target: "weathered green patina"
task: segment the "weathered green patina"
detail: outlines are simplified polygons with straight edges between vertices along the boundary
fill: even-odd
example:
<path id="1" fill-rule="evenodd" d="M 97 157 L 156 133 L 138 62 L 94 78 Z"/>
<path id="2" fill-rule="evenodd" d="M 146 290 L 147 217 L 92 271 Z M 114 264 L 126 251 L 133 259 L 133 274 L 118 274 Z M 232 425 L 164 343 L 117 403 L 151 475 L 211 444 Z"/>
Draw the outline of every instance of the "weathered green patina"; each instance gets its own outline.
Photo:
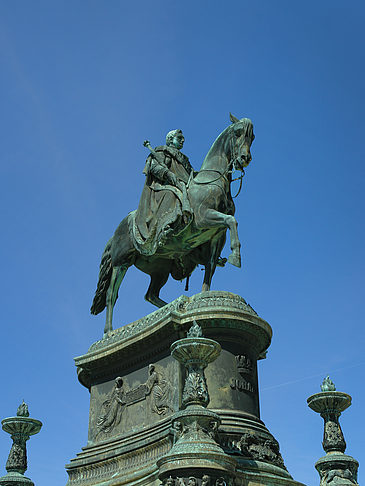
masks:
<path id="1" fill-rule="evenodd" d="M 315 465 L 321 479 L 320 486 L 350 486 L 357 485 L 357 478 L 358 462 L 353 458 L 345 454 L 346 444 L 339 420 L 341 413 L 351 405 L 351 396 L 337 390 L 334 384 L 327 375 L 321 386 L 321 392 L 310 396 L 307 400 L 308 405 L 311 409 L 320 414 L 324 421 L 324 432 L 322 445 L 327 455 L 318 460 Z"/>
<path id="2" fill-rule="evenodd" d="M 181 410 L 173 415 L 172 426 L 174 437 L 174 444 L 170 452 L 156 462 L 159 469 L 159 479 L 165 483 L 175 484 L 178 478 L 186 478 L 185 484 L 194 479 L 194 484 L 197 486 L 205 475 L 213 485 L 220 481 L 224 484 L 233 484 L 233 480 L 236 463 L 235 459 L 224 452 L 218 442 L 218 429 L 221 423 L 220 415 L 206 408 L 209 402 L 209 395 L 204 370 L 209 364 L 215 361 L 221 352 L 221 346 L 215 340 L 204 338 L 200 327 L 195 320 L 186 337 L 172 343 L 171 348 L 171 355 L 182 364 L 186 371 L 186 375 L 182 398 Z M 190 475 L 193 470 L 194 476 Z"/>
<path id="3" fill-rule="evenodd" d="M 190 297 L 182 296 L 169 304 L 136 321 L 114 330 L 91 346 L 86 354 L 76 359 L 79 381 L 91 391 L 88 442 L 67 467 L 69 478 L 68 486 L 111 486 L 132 485 L 169 486 L 230 486 L 233 480 L 236 485 L 255 486 L 303 486 L 292 479 L 283 462 L 278 443 L 260 419 L 257 361 L 264 358 L 271 339 L 271 328 L 242 297 L 223 291 L 206 291 Z"/>
<path id="4" fill-rule="evenodd" d="M 6 465 L 7 474 L 0 478 L 0 485 L 5 486 L 34 486 L 34 483 L 28 478 L 24 474 L 27 469 L 27 460 L 26 441 L 33 435 L 38 434 L 43 424 L 38 420 L 30 418 L 27 404 L 23 402 L 18 408 L 16 417 L 11 417 L 3 419 L 1 423 L 3 430 L 11 435 L 13 442 Z"/>
<path id="5" fill-rule="evenodd" d="M 278 443 L 260 419 L 257 361 L 265 358 L 272 334 L 270 327 L 241 296 L 222 291 L 210 291 L 211 280 L 217 265 L 226 263 L 220 256 L 229 228 L 232 253 L 228 260 L 232 265 L 241 266 L 240 245 L 231 188 L 233 170 L 240 170 L 242 183 L 243 168 L 251 162 L 250 146 L 254 138 L 252 122 L 246 118 L 239 120 L 231 115 L 232 124 L 219 135 L 205 158 L 200 172 L 195 173 L 188 159 L 181 151 L 185 139 L 180 129 L 168 133 L 165 145 L 153 148 L 147 140 L 144 144 L 150 151 L 144 170 L 146 181 L 138 208 L 124 219 L 107 245 L 102 258 L 98 286 L 91 311 L 96 314 L 107 308 L 106 324 L 103 338 L 91 346 L 86 354 L 76 359 L 79 381 L 91 391 L 88 443 L 67 468 L 69 479 L 68 486 L 144 486 L 303 486 L 291 477 L 285 466 Z M 112 313 L 124 275 L 131 264 L 152 276 L 146 299 L 160 308 L 151 314 L 118 329 L 112 330 Z M 206 266 L 202 292 L 191 297 L 183 296 L 168 304 L 160 299 L 158 294 L 170 275 L 176 279 L 188 278 L 198 263 Z"/>
<path id="6" fill-rule="evenodd" d="M 170 275 L 175 279 L 180 280 L 189 277 L 198 264 L 202 264 L 205 268 L 203 291 L 209 290 L 216 267 L 224 261 L 220 256 L 225 242 L 227 228 L 230 232 L 231 254 L 227 261 L 240 268 L 241 264 L 240 243 L 237 230 L 237 222 L 234 216 L 235 208 L 231 193 L 232 172 L 238 169 L 243 175 L 243 170 L 251 161 L 250 147 L 254 138 L 252 121 L 246 118 L 239 120 L 231 115 L 232 124 L 218 136 L 208 153 L 199 172 L 194 174 L 186 156 L 180 152 L 184 139 L 181 130 L 169 132 L 165 145 L 152 150 L 145 167 L 146 181 L 138 208 L 127 216 L 120 224 L 112 237 L 107 244 L 102 257 L 98 284 L 91 310 L 92 314 L 98 314 L 107 308 L 105 330 L 105 335 L 112 330 L 112 313 L 118 294 L 119 288 L 128 268 L 133 265 L 151 276 L 151 283 L 144 298 L 159 308 L 167 304 L 159 296 L 160 291 Z"/>

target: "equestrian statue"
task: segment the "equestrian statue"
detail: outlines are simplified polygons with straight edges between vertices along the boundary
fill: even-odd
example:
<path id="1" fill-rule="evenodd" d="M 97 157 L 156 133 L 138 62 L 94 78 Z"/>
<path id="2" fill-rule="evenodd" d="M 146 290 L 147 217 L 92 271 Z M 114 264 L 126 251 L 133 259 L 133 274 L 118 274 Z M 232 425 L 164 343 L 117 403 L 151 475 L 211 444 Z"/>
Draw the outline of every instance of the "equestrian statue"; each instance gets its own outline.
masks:
<path id="1" fill-rule="evenodd" d="M 159 308 L 167 304 L 158 295 L 170 276 L 177 280 L 187 279 L 199 263 L 205 267 L 202 291 L 210 290 L 211 281 L 217 265 L 223 266 L 226 260 L 220 257 L 226 238 L 226 231 L 229 230 L 231 251 L 228 262 L 236 266 L 241 267 L 240 243 L 237 230 L 237 222 L 234 216 L 235 208 L 231 192 L 232 173 L 240 170 L 240 191 L 245 168 L 251 161 L 250 147 L 254 139 L 252 121 L 247 118 L 239 119 L 230 114 L 231 123 L 215 140 L 204 160 L 199 172 L 194 172 L 188 158 L 180 151 L 185 140 L 181 130 L 170 131 L 166 138 L 166 144 L 153 149 L 148 141 L 143 142 L 150 151 L 144 170 L 146 178 L 138 208 L 124 218 L 107 244 L 101 259 L 99 278 L 91 310 L 91 314 L 98 314 L 106 308 L 105 334 L 112 330 L 113 309 L 117 299 L 119 288 L 128 268 L 133 265 L 151 277 L 145 299 Z"/>

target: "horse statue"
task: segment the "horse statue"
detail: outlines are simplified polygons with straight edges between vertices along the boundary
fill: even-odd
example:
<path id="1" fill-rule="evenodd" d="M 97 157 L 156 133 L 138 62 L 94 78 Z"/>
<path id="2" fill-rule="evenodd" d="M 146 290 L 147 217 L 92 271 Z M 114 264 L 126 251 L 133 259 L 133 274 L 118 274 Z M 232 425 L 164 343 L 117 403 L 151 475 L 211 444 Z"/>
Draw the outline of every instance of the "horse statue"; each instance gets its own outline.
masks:
<path id="1" fill-rule="evenodd" d="M 133 231 L 134 211 L 124 218 L 107 244 L 101 259 L 98 285 L 90 312 L 95 315 L 106 309 L 106 320 L 104 334 L 112 330 L 113 309 L 117 299 L 119 288 L 128 268 L 133 265 L 150 276 L 151 280 L 145 299 L 158 307 L 167 305 L 159 296 L 160 291 L 167 281 L 170 274 L 176 280 L 188 278 L 199 263 L 205 267 L 202 291 L 210 290 L 211 281 L 217 265 L 222 265 L 221 252 L 225 243 L 227 229 L 229 230 L 231 251 L 228 262 L 237 267 L 241 267 L 240 243 L 237 230 L 237 222 L 234 216 L 235 208 L 231 192 L 232 173 L 236 170 L 241 171 L 241 186 L 244 169 L 251 161 L 250 147 L 254 139 L 253 125 L 250 119 L 245 118 L 239 119 L 230 114 L 231 123 L 215 140 L 204 160 L 199 172 L 191 174 L 186 185 L 187 198 L 190 203 L 192 216 L 178 231 L 171 231 L 151 255 L 140 250 Z"/>

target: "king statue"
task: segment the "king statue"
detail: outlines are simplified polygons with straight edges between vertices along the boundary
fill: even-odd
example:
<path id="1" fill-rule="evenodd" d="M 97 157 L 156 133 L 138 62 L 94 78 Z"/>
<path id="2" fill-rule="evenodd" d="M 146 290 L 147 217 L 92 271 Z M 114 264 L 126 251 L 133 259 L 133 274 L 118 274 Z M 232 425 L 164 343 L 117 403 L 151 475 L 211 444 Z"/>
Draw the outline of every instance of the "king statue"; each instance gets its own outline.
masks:
<path id="1" fill-rule="evenodd" d="M 187 184 L 193 172 L 192 167 L 187 156 L 181 152 L 184 142 L 182 130 L 171 130 L 166 137 L 166 144 L 153 149 L 147 140 L 143 144 L 150 149 L 151 153 L 147 159 L 144 171 L 146 178 L 144 187 L 138 207 L 134 214 L 132 227 L 135 245 L 140 252 L 145 255 L 153 255 L 159 246 L 162 246 L 170 234 L 179 232 L 192 218 L 192 211 L 187 194 Z"/>
<path id="2" fill-rule="evenodd" d="M 238 267 L 242 264 L 234 202 L 231 192 L 231 183 L 238 179 L 240 183 L 237 196 L 241 189 L 244 169 L 251 161 L 250 147 L 254 137 L 252 121 L 247 118 L 239 119 L 230 114 L 231 123 L 216 139 L 207 154 L 199 172 L 194 171 L 187 157 L 181 152 L 184 142 L 182 130 L 171 130 L 166 137 L 166 144 L 153 149 L 148 141 L 143 142 L 150 151 L 144 170 L 146 178 L 138 208 L 127 215 L 121 222 L 106 246 L 101 260 L 98 284 L 91 310 L 94 315 L 106 310 L 105 335 L 112 331 L 112 317 L 120 286 L 129 267 L 133 265 L 151 277 L 151 282 L 144 297 L 147 301 L 160 308 L 167 303 L 158 295 L 170 276 L 177 280 L 188 279 L 198 264 L 205 267 L 202 290 L 209 290 L 216 267 L 224 265 L 226 259 L 220 256 L 225 243 L 227 230 L 229 231 L 231 251 L 227 262 Z M 233 172 L 241 173 L 234 179 Z"/>

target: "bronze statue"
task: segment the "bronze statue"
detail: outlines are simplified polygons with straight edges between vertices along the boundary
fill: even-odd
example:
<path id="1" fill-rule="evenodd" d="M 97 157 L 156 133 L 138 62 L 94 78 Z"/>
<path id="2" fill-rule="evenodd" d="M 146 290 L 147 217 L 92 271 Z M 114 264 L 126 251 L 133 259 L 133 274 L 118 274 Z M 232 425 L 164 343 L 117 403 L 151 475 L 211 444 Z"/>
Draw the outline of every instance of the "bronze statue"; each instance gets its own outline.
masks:
<path id="1" fill-rule="evenodd" d="M 205 271 L 202 290 L 209 291 L 215 268 L 220 262 L 220 255 L 225 242 L 227 228 L 230 233 L 231 254 L 227 261 L 237 267 L 241 267 L 240 243 L 237 230 L 237 222 L 234 216 L 235 208 L 231 193 L 232 174 L 235 169 L 244 173 L 244 169 L 251 161 L 250 147 L 254 138 L 252 121 L 246 118 L 240 120 L 230 114 L 232 123 L 216 139 L 204 160 L 199 172 L 194 174 L 187 157 L 180 152 L 184 139 L 180 129 L 169 132 L 165 146 L 152 149 L 146 141 L 145 145 L 152 151 L 145 165 L 146 182 L 138 208 L 124 218 L 107 244 L 102 257 L 97 288 L 91 309 L 91 314 L 97 314 L 107 309 L 104 333 L 109 332 L 112 328 L 112 315 L 119 288 L 127 270 L 132 265 L 151 276 L 151 281 L 144 299 L 159 307 L 167 304 L 159 296 L 160 291 L 170 275 L 178 281 L 189 277 L 198 264 L 204 265 Z"/>
<path id="2" fill-rule="evenodd" d="M 163 245 L 169 234 L 183 228 L 192 217 L 192 212 L 188 198 L 186 186 L 193 169 L 187 157 L 180 152 L 184 142 L 184 138 L 181 130 L 173 130 L 166 135 L 166 145 L 152 149 L 148 141 L 143 142 L 145 146 L 151 150 L 151 154 L 147 159 L 144 171 L 146 178 L 145 184 L 137 211 L 131 214 L 131 227 L 133 234 L 134 245 L 140 253 L 149 256 L 155 254 L 158 247 Z"/>

